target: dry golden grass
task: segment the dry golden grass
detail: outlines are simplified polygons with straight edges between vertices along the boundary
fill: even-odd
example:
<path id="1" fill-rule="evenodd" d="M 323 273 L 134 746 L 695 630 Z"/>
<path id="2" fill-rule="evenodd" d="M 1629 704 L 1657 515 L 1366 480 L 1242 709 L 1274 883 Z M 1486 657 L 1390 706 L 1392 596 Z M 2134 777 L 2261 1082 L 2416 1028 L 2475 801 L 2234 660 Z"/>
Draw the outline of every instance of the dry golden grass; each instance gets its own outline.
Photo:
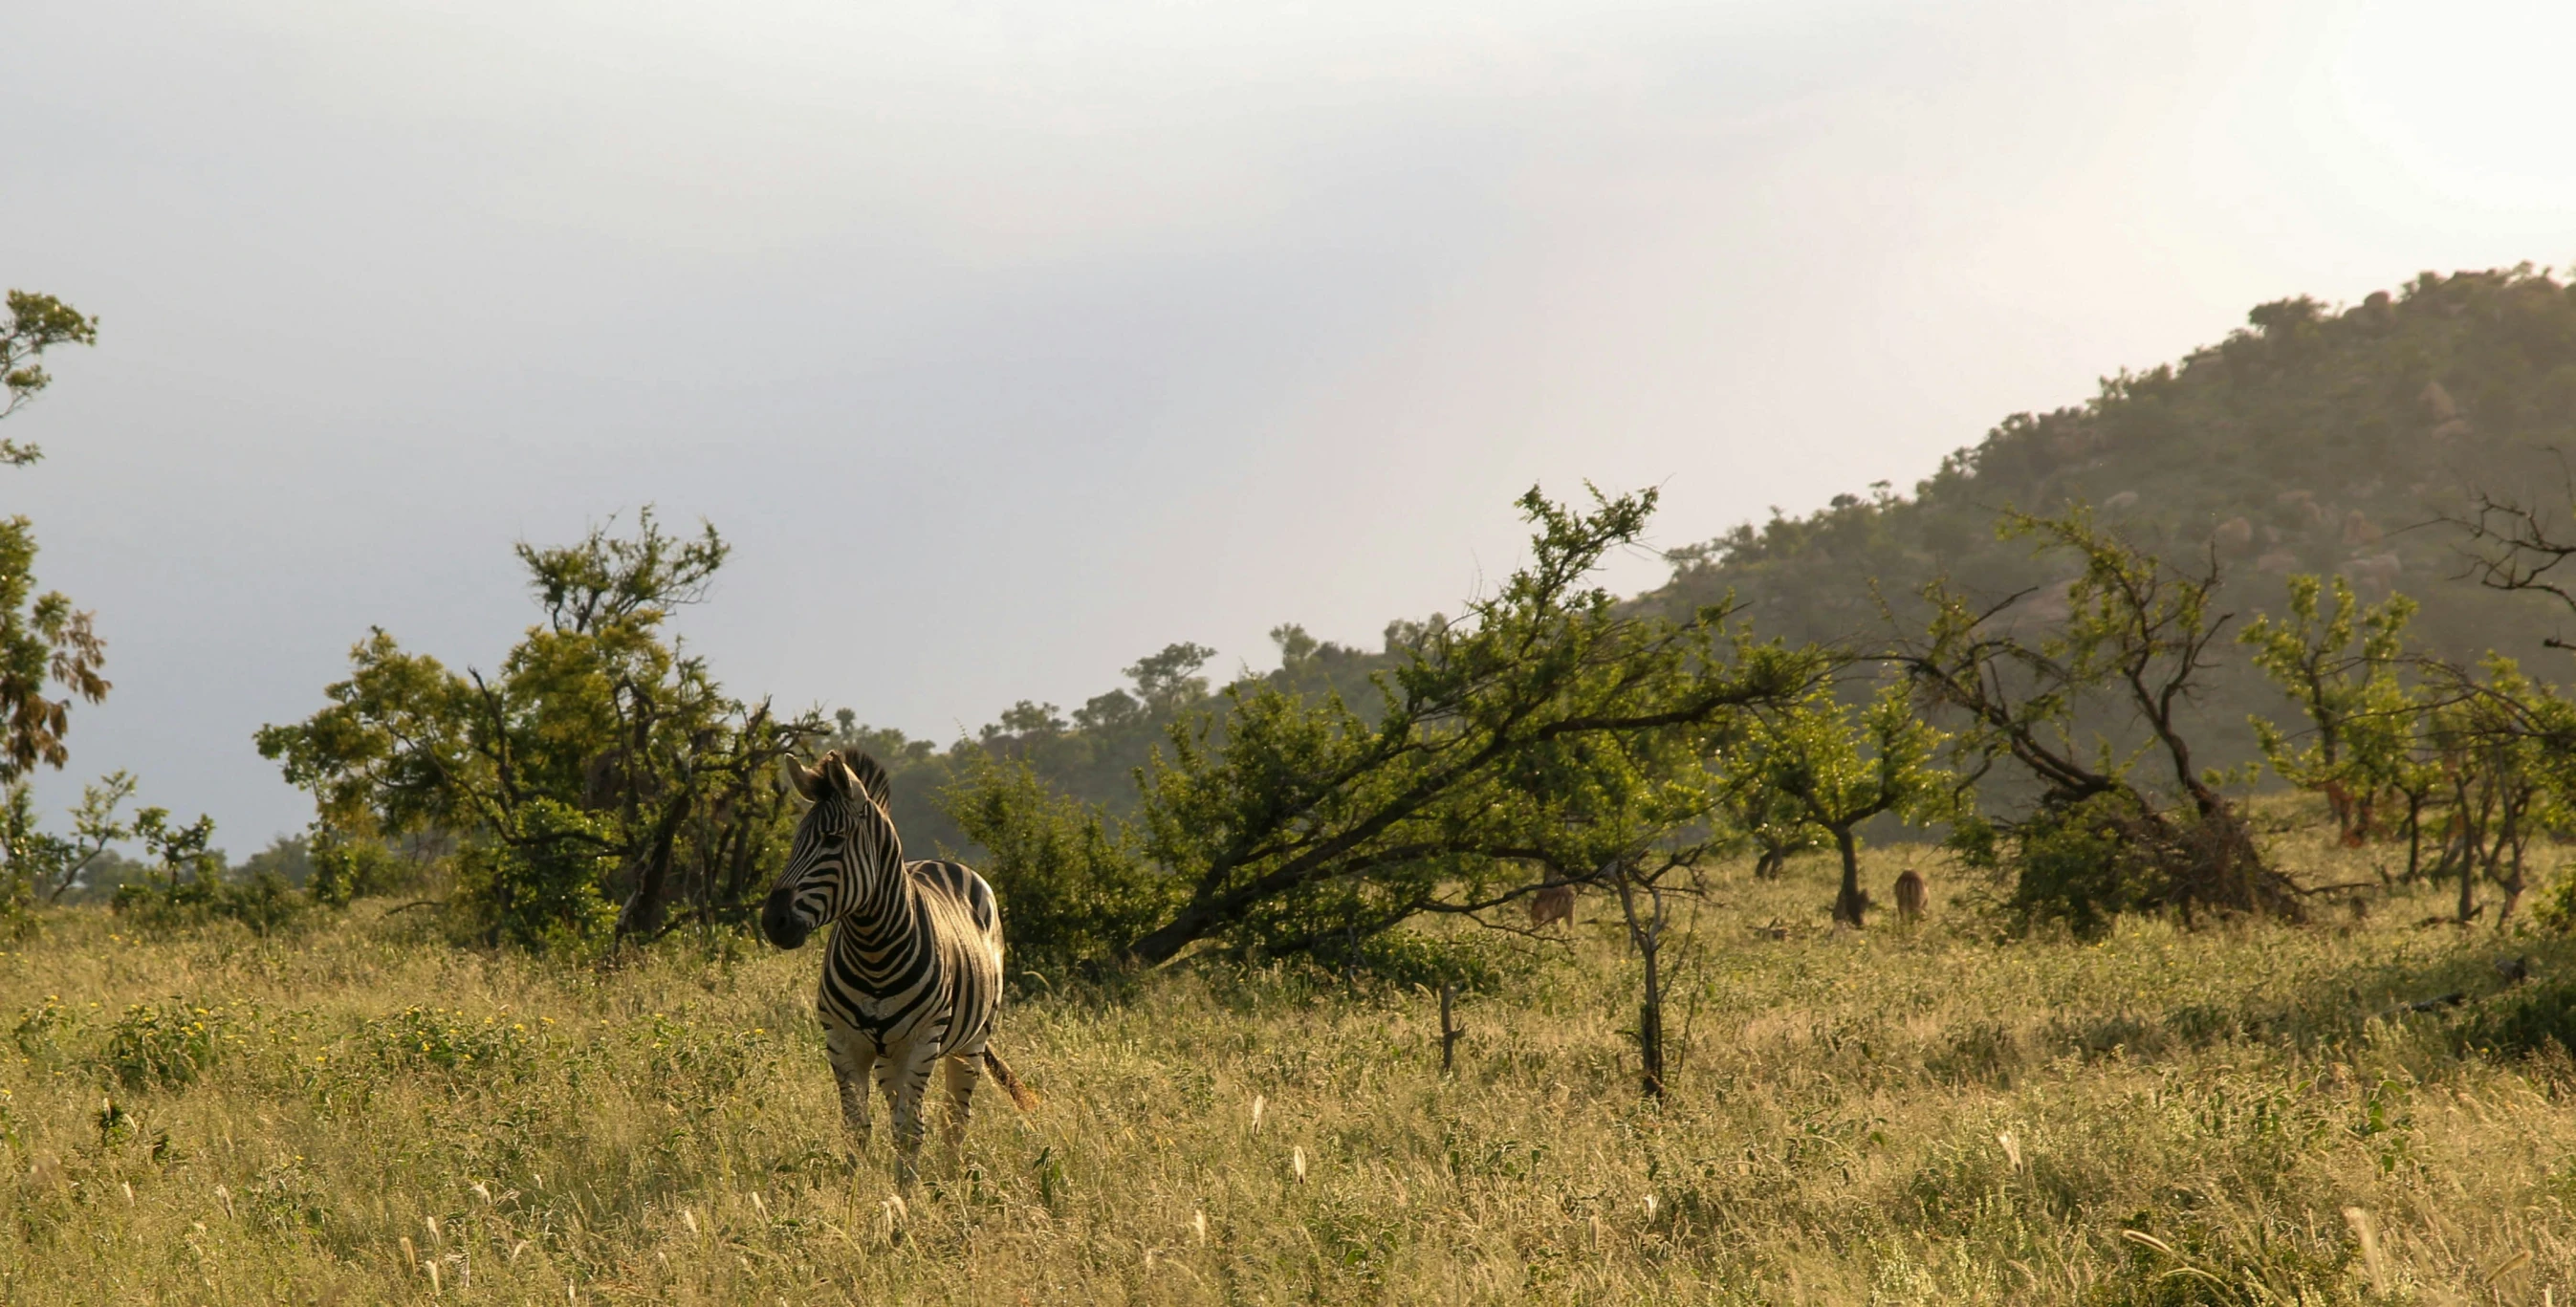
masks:
<path id="1" fill-rule="evenodd" d="M 1638 1100 L 1629 1043 L 1637 981 L 1596 896 L 1577 906 L 1577 943 L 1463 1004 L 1458 1072 L 1439 1076 L 1436 1004 L 1422 992 L 1287 974 L 1154 976 L 1116 999 L 1038 995 L 1007 1013 L 1000 1047 L 1046 1101 L 1024 1118 L 988 1087 L 964 1150 L 898 1203 L 885 1153 L 845 1160 L 809 997 L 817 956 L 678 944 L 609 974 L 446 949 L 415 919 L 371 907 L 304 939 L 259 941 L 229 929 L 137 942 L 100 915 L 64 913 L 0 957 L 1 1302 L 1051 1303 L 1252 1301 L 1913 1302 L 2545 1302 L 2576 1287 L 2576 1076 L 2565 1060 L 2458 1049 L 2457 1032 L 2576 974 L 2576 950 L 2554 941 L 2415 927 L 2441 893 L 2381 901 L 2364 927 L 2239 924 L 2187 934 L 2142 921 L 2100 944 L 1984 941 L 1937 872 L 1929 922 L 1850 935 L 1824 929 L 1825 867 L 1766 885 L 1729 869 L 1676 952 L 1673 1095 L 1659 1107 Z M 2311 879 L 2363 879 L 2367 859 L 2284 839 Z M 2490 962 L 2528 952 L 2539 981 L 2505 994 Z M 2402 1001 L 2468 990 L 2461 1009 L 2385 1015 Z M 1899 861 L 1873 858 L 1881 895 Z"/>

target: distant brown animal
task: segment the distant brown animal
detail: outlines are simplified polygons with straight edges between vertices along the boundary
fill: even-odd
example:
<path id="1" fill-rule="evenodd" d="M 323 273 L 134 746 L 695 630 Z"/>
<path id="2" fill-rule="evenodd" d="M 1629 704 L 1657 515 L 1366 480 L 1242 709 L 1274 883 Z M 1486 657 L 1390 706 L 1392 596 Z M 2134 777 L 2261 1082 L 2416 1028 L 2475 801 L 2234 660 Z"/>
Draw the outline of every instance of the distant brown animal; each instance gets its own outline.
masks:
<path id="1" fill-rule="evenodd" d="M 1542 888 L 1530 899 L 1528 908 L 1532 929 L 1542 929 L 1555 921 L 1570 921 L 1575 895 L 1574 887 L 1567 883 Z"/>
<path id="2" fill-rule="evenodd" d="M 1912 868 L 1902 870 L 1894 885 L 1894 894 L 1898 912 L 1902 920 L 1910 924 L 1919 920 L 1924 915 L 1927 904 L 1927 884 L 1923 877 Z"/>

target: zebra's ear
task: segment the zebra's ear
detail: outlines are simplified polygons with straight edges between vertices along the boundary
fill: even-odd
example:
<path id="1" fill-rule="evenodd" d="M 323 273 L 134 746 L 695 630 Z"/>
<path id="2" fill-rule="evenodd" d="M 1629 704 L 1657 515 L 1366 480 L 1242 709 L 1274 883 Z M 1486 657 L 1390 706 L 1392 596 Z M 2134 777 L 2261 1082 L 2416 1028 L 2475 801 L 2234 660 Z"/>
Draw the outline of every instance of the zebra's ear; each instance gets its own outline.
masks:
<path id="1" fill-rule="evenodd" d="M 822 787 L 822 773 L 820 767 L 809 769 L 792 757 L 782 759 L 786 778 L 800 796 L 809 802 L 819 801 Z"/>
<path id="2" fill-rule="evenodd" d="M 880 764 L 871 756 L 862 751 L 845 755 L 843 759 L 858 790 L 882 808 L 890 805 L 890 781 Z"/>

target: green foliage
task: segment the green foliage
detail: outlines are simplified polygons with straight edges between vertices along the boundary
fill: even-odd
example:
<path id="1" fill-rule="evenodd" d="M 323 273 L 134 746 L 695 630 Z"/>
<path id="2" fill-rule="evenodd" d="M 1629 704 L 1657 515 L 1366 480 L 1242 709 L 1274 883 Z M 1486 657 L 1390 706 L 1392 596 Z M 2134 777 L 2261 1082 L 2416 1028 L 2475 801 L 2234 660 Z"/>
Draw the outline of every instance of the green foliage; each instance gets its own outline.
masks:
<path id="1" fill-rule="evenodd" d="M 339 908 L 359 898 L 386 893 L 404 883 L 411 872 L 402 859 L 380 841 L 327 837 L 310 846 L 307 892 L 316 903 Z"/>
<path id="2" fill-rule="evenodd" d="M 101 673 L 105 647 L 92 628 L 91 614 L 76 610 L 61 592 L 36 593 L 32 568 L 37 550 L 31 523 L 23 516 L 0 521 L 0 784 L 13 783 L 38 764 L 61 769 L 69 760 L 65 739 L 72 699 L 101 702 L 111 686 Z M 9 319 L 0 326 L 0 382 L 7 390 L 0 417 L 7 416 L 51 383 L 39 360 L 50 345 L 94 343 L 96 322 L 50 296 L 14 290 L 6 298 Z M 0 463 L 23 468 L 41 459 L 38 447 L 0 438 Z"/>
<path id="3" fill-rule="evenodd" d="M 1532 873 L 1591 879 L 1666 837 L 1706 825 L 1719 794 L 1703 763 L 1747 708 L 1802 695 L 1825 665 L 1822 655 L 1760 643 L 1729 625 L 1722 605 L 1677 621 L 1631 612 L 1591 581 L 1606 553 L 1636 540 L 1653 508 L 1654 493 L 1596 499 L 1588 512 L 1558 505 L 1532 491 L 1520 504 L 1535 529 L 1532 562 L 1459 618 L 1391 628 L 1386 669 L 1368 678 L 1369 710 L 1354 710 L 1333 686 L 1359 661 L 1288 626 L 1274 633 L 1284 656 L 1280 674 L 1237 682 L 1207 701 L 1183 670 L 1204 661 L 1206 650 L 1179 645 L 1130 669 L 1140 687 L 1128 710 L 1089 705 L 1082 737 L 1147 711 L 1177 714 L 1138 779 L 1139 802 L 1133 819 L 1097 804 L 1087 813 L 1044 800 L 1030 768 L 976 767 L 945 792 L 948 812 L 990 850 L 1003 881 L 1029 876 L 1046 890 L 1047 939 L 1077 939 L 1153 964 L 1209 938 L 1242 952 L 1349 954 L 1358 943 L 1417 915 L 1484 912 L 1523 892 Z M 1052 709 L 1025 705 L 1019 740 L 1054 738 Z M 1097 899 L 1064 888 L 1096 874 L 1112 881 Z M 1074 928 L 1055 906 L 1075 903 L 1092 924 Z M 1004 889 L 1005 909 L 1020 923 L 1022 909 Z"/>
<path id="4" fill-rule="evenodd" d="M 0 388 L 5 388 L 5 399 L 0 399 L 0 418 L 8 415 L 43 391 L 52 381 L 40 362 L 47 348 L 64 344 L 95 345 L 97 318 L 85 316 L 53 296 L 13 289 L 6 294 L 7 321 L 0 323 Z M 0 462 L 22 467 L 42 457 L 39 448 L 0 439 Z"/>
<path id="5" fill-rule="evenodd" d="M 1903 640 L 1891 656 L 1924 704 L 1964 719 L 1958 750 L 1977 777 L 2006 761 L 2038 795 L 2024 816 L 1964 828 L 1958 847 L 2016 885 L 2010 898 L 2021 921 L 2063 918 L 2081 932 L 2098 932 L 2118 912 L 2171 907 L 2188 920 L 2201 910 L 2302 917 L 2297 885 L 2267 864 L 2236 805 L 2218 791 L 2222 778 L 2199 768 L 2183 714 L 2214 662 L 2214 649 L 2231 615 L 2212 610 L 2221 567 L 2213 554 L 2199 570 L 2185 571 L 2098 526 L 2093 515 L 2080 507 L 2054 519 L 2007 512 L 1997 530 L 2005 539 L 2036 539 L 2043 554 L 2072 555 L 2082 569 L 2063 586 L 2064 616 L 2029 633 L 1939 581 L 1924 591 L 1933 615 L 1924 636 Z M 2161 784 L 2137 779 L 2133 764 L 2147 752 L 2162 756 L 2166 778 Z M 2102 721 L 2118 722 L 2141 745 L 2124 754 L 2098 732 Z"/>
<path id="6" fill-rule="evenodd" d="M 1114 826 L 1097 809 L 1050 790 L 1027 763 L 977 757 L 944 802 L 961 830 L 986 850 L 980 868 L 1005 906 L 1014 971 L 1032 964 L 1043 969 L 1096 964 L 1116 957 L 1174 906 L 1176 887 L 1142 860 L 1124 824 Z"/>
<path id="7" fill-rule="evenodd" d="M 606 893 L 617 865 L 618 836 L 611 819 L 547 798 L 530 798 L 505 809 L 485 840 L 469 845 L 457 859 L 456 908 L 479 937 L 541 951 L 578 952 L 602 942 L 616 922 L 617 906 Z"/>
<path id="8" fill-rule="evenodd" d="M 2527 885 L 2528 854 L 2533 841 L 2570 828 L 2571 804 L 2576 804 L 2576 703 L 2524 673 L 2514 659 L 2491 653 L 2473 669 L 2436 664 L 2418 729 L 2423 757 L 2417 768 L 2447 793 L 2441 814 L 2442 855 L 2432 874 L 2456 873 L 2460 890 L 2458 917 L 2467 922 L 2476 910 L 2475 887 L 2482 878 L 2506 891 L 2499 919 L 2510 915 Z"/>
<path id="9" fill-rule="evenodd" d="M 132 1004 L 113 1025 L 102 1057 L 106 1071 L 128 1090 L 187 1087 L 212 1070 L 238 1040 L 229 1032 L 229 1013 L 222 1007 L 197 1006 L 175 998 L 165 1004 Z"/>
<path id="10" fill-rule="evenodd" d="M 1587 875 L 1708 811 L 1714 795 L 1701 762 L 1746 708 L 1801 695 L 1822 671 L 1821 657 L 1761 643 L 1726 626 L 1727 609 L 1713 606 L 1679 622 L 1631 613 L 1591 581 L 1607 551 L 1635 541 L 1653 510 L 1654 493 L 1601 498 L 1586 512 L 1549 502 L 1533 489 L 1520 503 L 1533 527 L 1532 561 L 1456 620 L 1422 631 L 1378 684 L 1379 709 L 1366 719 L 1332 695 L 1314 702 L 1261 683 L 1227 688 L 1224 713 L 1173 729 L 1169 758 L 1158 757 L 1142 779 L 1145 856 L 1185 887 L 1186 902 L 1132 947 L 1139 959 L 1155 963 L 1210 935 L 1265 952 L 1305 951 L 1381 931 L 1422 912 L 1476 912 L 1531 866 Z"/>
<path id="11" fill-rule="evenodd" d="M 1842 857 L 1844 880 L 1835 904 L 1836 919 L 1860 925 L 1866 901 L 1859 885 L 1857 827 L 1886 813 L 1920 826 L 1954 820 L 1966 812 L 1965 785 L 1935 762 L 1944 736 L 1916 713 L 1907 685 L 1894 681 L 1859 708 L 1839 702 L 1830 681 L 1819 683 L 1806 697 L 1776 712 L 1752 714 L 1742 735 L 1723 755 L 1724 785 L 1738 797 L 1730 807 L 1768 822 L 1787 822 L 1834 842 Z"/>
<path id="12" fill-rule="evenodd" d="M 311 902 L 272 868 L 261 868 L 240 879 L 229 878 L 225 854 L 209 847 L 215 829 L 210 818 L 202 816 L 187 825 L 174 825 L 165 809 L 150 807 L 138 811 L 130 832 L 144 844 L 151 858 L 141 878 L 118 885 L 109 903 L 115 913 L 141 929 L 166 930 L 218 920 L 238 921 L 256 934 L 265 935 L 299 924 Z"/>
<path id="13" fill-rule="evenodd" d="M 23 779 L 9 783 L 0 802 L 0 934 L 19 934 L 32 925 L 31 909 L 35 904 L 59 902 L 108 851 L 110 843 L 132 837 L 133 829 L 116 814 L 136 786 L 133 778 L 122 770 L 84 788 L 83 800 L 74 813 L 74 830 L 70 838 L 39 830 L 30 788 Z"/>
<path id="14" fill-rule="evenodd" d="M 2357 841 L 2369 835 L 2378 796 L 2409 785 L 2415 704 L 2397 677 L 2405 629 L 2417 609 L 2415 601 L 2398 593 L 2364 610 L 2346 578 L 2333 578 L 2331 610 L 2319 611 L 2324 582 L 2309 574 L 2289 578 L 2289 617 L 2258 616 L 2238 638 L 2253 651 L 2253 662 L 2290 696 L 2311 724 L 2308 743 L 2298 747 L 2282 729 L 2258 715 L 2249 721 L 2265 758 L 2285 781 L 2327 795 L 2345 839 Z"/>
<path id="15" fill-rule="evenodd" d="M 2064 560 L 2017 549 L 1988 530 L 1998 507 L 2052 515 L 2073 502 L 2099 505 L 2102 519 L 2142 551 L 2175 560 L 2215 552 L 2234 580 L 2271 587 L 2288 574 L 2342 575 L 2365 602 L 2403 588 L 2422 604 L 2411 629 L 2428 652 L 2463 663 L 2492 648 L 2525 655 L 2558 630 L 2552 603 L 2443 581 L 2460 572 L 2456 531 L 2404 528 L 2468 513 L 2467 486 L 2556 485 L 2576 405 L 2576 289 L 2528 267 L 2422 277 L 2339 310 L 2296 299 L 2254 308 L 2245 328 L 2172 364 L 2118 374 L 2080 405 L 2008 417 L 1906 493 L 1843 495 L 1822 511 L 1747 524 L 1704 544 L 1675 551 L 1672 581 L 1646 600 L 1676 613 L 1732 592 L 1776 635 L 1792 642 L 1868 639 L 1881 613 L 1872 588 L 1891 597 L 1907 626 L 1930 620 L 1912 598 L 1938 577 L 1979 612 L 2019 595 L 1995 620 L 2031 628 L 2063 617 Z M 2208 765 L 2235 766 L 2259 756 L 2247 718 L 2296 712 L 2253 666 L 2235 662 L 2215 667 L 2177 717 Z"/>
<path id="16" fill-rule="evenodd" d="M 533 1042 L 524 1022 L 503 1019 L 507 1014 L 487 1015 L 478 1020 L 461 1010 L 415 1005 L 365 1023 L 359 1042 L 379 1064 L 399 1070 L 439 1072 L 463 1081 L 525 1074 Z"/>
<path id="17" fill-rule="evenodd" d="M 469 934 L 526 945 L 588 944 L 606 907 L 618 937 L 650 938 L 666 929 L 674 904 L 693 906 L 700 920 L 739 919 L 764 886 L 792 823 L 790 805 L 771 774 L 778 760 L 824 732 L 812 715 L 788 719 L 725 694 L 705 664 L 664 632 L 672 608 L 700 600 L 728 550 L 710 526 L 693 540 L 665 534 L 648 508 L 626 536 L 602 526 L 569 547 L 517 547 L 544 618 L 511 649 L 495 676 L 456 673 L 377 630 L 353 650 L 351 677 L 325 689 L 329 705 L 304 722 L 261 729 L 258 747 L 317 802 L 316 846 L 345 862 L 326 871 L 318 895 L 342 899 L 395 879 L 368 848 L 406 837 L 461 844 L 459 907 Z"/>
<path id="18" fill-rule="evenodd" d="M 2006 874 L 2011 888 L 2004 905 L 2013 928 L 2025 931 L 2044 922 L 2062 922 L 2079 939 L 2099 939 L 2108 933 L 2116 915 L 2159 908 L 2170 902 L 2172 888 L 2158 857 L 2134 839 L 2147 822 L 2130 795 L 2111 791 L 2057 807 L 2044 807 L 2005 828 L 1986 822 L 1965 823 L 1955 831 L 1951 845 L 1969 867 Z"/>

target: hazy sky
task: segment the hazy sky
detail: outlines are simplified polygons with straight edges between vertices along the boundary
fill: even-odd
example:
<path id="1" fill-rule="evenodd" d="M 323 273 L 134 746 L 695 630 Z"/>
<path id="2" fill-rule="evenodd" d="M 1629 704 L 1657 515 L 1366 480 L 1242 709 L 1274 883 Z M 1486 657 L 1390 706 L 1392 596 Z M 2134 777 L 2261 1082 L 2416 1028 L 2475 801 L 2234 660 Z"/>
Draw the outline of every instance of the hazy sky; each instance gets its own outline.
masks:
<path id="1" fill-rule="evenodd" d="M 1903 488 L 2007 413 L 2081 401 L 2104 373 L 2171 360 L 2285 294 L 2349 301 L 2422 271 L 2576 260 L 2570 6 L 2483 3 L 1397 4 L 662 2 L 647 0 L 12 0 L 0 46 L 0 284 L 55 292 L 103 318 L 100 347 L 56 359 L 57 388 L 5 427 L 51 457 L 0 479 L 0 507 L 36 519 L 42 579 L 97 611 L 117 690 L 74 718 L 75 775 L 132 767 L 153 803 L 215 814 L 236 857 L 309 816 L 249 742 L 258 725 L 306 716 L 371 623 L 453 664 L 492 665 L 533 616 L 509 553 L 643 503 L 715 522 L 739 547 L 714 599 L 680 624 L 731 687 L 949 739 L 1023 696 L 1078 704 L 1140 654 L 1188 638 L 1265 665 L 1274 623 L 1373 646 L 1386 619 L 1447 607 L 1519 556 L 1510 500 L 1528 485 L 1664 486 L 1663 546 L 1889 478 Z M 1661 578 L 1644 556 L 1617 577 L 1631 589 Z"/>

